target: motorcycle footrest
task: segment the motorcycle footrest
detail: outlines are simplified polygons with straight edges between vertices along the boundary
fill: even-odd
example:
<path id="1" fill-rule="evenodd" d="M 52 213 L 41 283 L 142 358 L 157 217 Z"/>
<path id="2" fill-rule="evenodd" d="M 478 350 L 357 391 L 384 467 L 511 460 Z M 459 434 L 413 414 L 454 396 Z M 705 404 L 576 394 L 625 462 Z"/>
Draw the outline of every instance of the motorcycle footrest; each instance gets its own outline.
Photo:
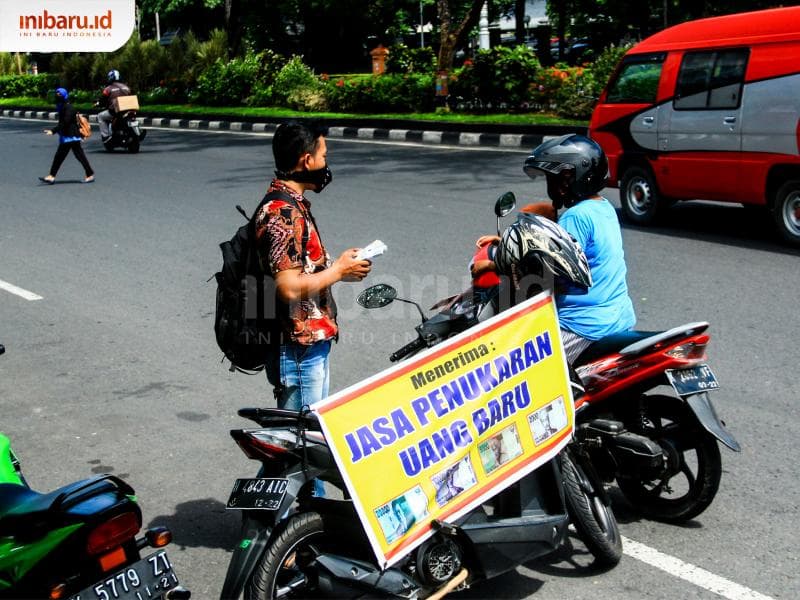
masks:
<path id="1" fill-rule="evenodd" d="M 608 442 L 609 449 L 616 460 L 622 471 L 627 471 L 631 468 L 638 469 L 660 469 L 663 465 L 663 455 L 661 446 L 657 443 L 644 436 L 629 432 L 625 432 L 611 438 Z"/>

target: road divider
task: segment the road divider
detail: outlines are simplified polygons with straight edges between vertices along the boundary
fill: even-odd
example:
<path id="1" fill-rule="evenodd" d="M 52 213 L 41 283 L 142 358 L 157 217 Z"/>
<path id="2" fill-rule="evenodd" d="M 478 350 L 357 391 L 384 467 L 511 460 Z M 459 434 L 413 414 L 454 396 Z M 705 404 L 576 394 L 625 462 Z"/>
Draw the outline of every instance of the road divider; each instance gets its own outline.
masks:
<path id="1" fill-rule="evenodd" d="M 530 149 L 565 132 L 573 132 L 585 133 L 586 127 L 543 127 L 543 133 L 525 134 L 447 130 L 437 130 L 432 122 L 430 130 L 381 127 L 376 127 L 367 121 L 364 127 L 346 126 L 329 126 L 327 137 L 332 138 L 379 141 L 396 141 L 437 146 L 464 146 L 506 149 Z M 142 126 L 201 131 L 228 131 L 254 133 L 273 133 L 279 123 L 181 118 L 150 117 L 140 114 L 139 119 Z M 0 115 L 9 118 L 57 120 L 56 112 L 12 109 L 0 110 Z M 97 123 L 96 115 L 89 115 L 90 122 Z"/>

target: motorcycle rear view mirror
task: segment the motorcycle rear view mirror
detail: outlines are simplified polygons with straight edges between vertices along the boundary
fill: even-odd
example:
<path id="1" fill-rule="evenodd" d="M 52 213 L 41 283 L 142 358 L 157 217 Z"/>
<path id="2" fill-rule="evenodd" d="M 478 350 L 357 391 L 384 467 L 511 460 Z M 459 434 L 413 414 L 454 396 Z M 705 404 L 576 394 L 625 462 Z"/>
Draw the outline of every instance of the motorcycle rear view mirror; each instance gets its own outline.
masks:
<path id="1" fill-rule="evenodd" d="M 396 298 L 397 294 L 396 289 L 389 285 L 380 283 L 372 286 L 364 290 L 358 295 L 357 300 L 358 304 L 368 309 L 381 308 L 391 303 Z"/>
<path id="2" fill-rule="evenodd" d="M 497 217 L 497 234 L 500 235 L 500 218 L 507 215 L 515 208 L 516 200 L 514 193 L 509 191 L 500 196 L 497 200 L 495 206 L 495 213 Z"/>

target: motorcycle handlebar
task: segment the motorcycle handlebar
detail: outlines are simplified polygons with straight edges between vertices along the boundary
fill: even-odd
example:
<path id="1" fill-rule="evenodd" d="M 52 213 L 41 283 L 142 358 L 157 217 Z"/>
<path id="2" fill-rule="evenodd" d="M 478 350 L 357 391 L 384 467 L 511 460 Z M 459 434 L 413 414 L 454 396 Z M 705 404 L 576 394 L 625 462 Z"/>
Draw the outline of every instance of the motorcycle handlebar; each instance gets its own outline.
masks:
<path id="1" fill-rule="evenodd" d="M 418 338 L 409 343 L 390 355 L 390 362 L 396 362 L 421 349 L 425 348 L 427 344 L 422 337 L 418 337 Z"/>

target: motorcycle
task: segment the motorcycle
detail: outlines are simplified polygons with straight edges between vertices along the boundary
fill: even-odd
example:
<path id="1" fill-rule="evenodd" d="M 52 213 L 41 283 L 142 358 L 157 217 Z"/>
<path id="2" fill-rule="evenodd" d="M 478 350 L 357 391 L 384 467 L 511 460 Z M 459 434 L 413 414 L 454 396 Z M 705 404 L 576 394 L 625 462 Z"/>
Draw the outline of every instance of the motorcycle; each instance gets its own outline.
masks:
<path id="1" fill-rule="evenodd" d="M 602 481 L 594 470 L 588 449 L 582 441 L 576 438 L 558 456 L 562 469 L 565 498 L 570 519 L 581 539 L 593 555 L 598 566 L 611 567 L 618 563 L 622 554 L 622 545 L 617 523 Z M 396 300 L 412 304 L 418 309 L 422 323 L 416 328 L 417 338 L 390 355 L 390 361 L 396 362 L 413 355 L 488 319 L 498 313 L 501 305 L 507 306 L 514 302 L 509 290 L 504 294 L 497 278 L 496 285 L 485 287 L 475 285 L 458 295 L 441 301 L 432 307 L 441 311 L 430 318 L 426 317 L 420 305 L 416 302 L 398 297 L 395 288 L 385 284 L 378 284 L 364 290 L 356 301 L 366 309 L 381 308 Z M 509 192 L 499 197 L 495 206 L 498 234 L 500 230 L 500 219 L 512 211 L 516 203 L 513 193 Z M 483 258 L 486 248 L 479 250 L 479 258 Z M 504 302 L 501 295 L 510 296 Z"/>
<path id="2" fill-rule="evenodd" d="M 126 110 L 114 114 L 110 126 L 111 136 L 102 142 L 106 151 L 111 152 L 118 147 L 126 149 L 130 153 L 138 153 L 140 149 L 140 144 L 146 137 L 147 131 L 140 126 L 136 110 Z"/>
<path id="3" fill-rule="evenodd" d="M 562 474 L 558 459 L 553 459 L 453 523 L 432 521 L 436 534 L 389 569 L 382 569 L 375 561 L 370 545 L 315 415 L 282 409 L 248 408 L 238 410 L 239 415 L 255 422 L 259 428 L 231 430 L 231 435 L 245 454 L 262 464 L 256 479 L 239 479 L 234 486 L 227 507 L 244 511 L 240 540 L 233 553 L 220 598 L 262 599 L 324 597 L 346 598 L 387 597 L 436 600 L 450 592 L 499 575 L 534 558 L 552 552 L 563 542 L 567 533 L 568 515 L 564 500 L 562 477 L 572 477 L 571 487 L 583 486 L 578 470 L 568 458 Z M 322 480 L 326 492 L 320 497 L 313 491 Z"/>
<path id="4" fill-rule="evenodd" d="M 613 567 L 621 560 L 622 545 L 617 522 L 601 480 L 594 471 L 587 450 L 581 442 L 573 439 L 558 457 L 562 472 L 565 498 L 570 519 L 581 539 L 593 555 L 597 566 Z M 390 361 L 396 362 L 434 345 L 483 321 L 497 313 L 492 304 L 492 291 L 470 289 L 454 298 L 448 299 L 446 308 L 432 318 L 427 318 L 417 302 L 396 297 L 396 289 L 386 284 L 378 284 L 363 291 L 357 299 L 359 304 L 368 309 L 383 307 L 395 300 L 412 303 L 419 311 L 423 321 L 417 328 L 417 338 L 390 355 Z"/>
<path id="5" fill-rule="evenodd" d="M 112 475 L 102 475 L 72 483 L 50 492 L 40 493 L 30 488 L 6 436 L 0 433 L 0 599 L 41 598 L 73 600 L 142 600 L 147 599 L 186 600 L 191 593 L 180 585 L 164 548 L 171 542 L 171 532 L 163 527 L 150 528 L 137 539 L 142 523 L 142 516 L 133 488 L 121 479 Z M 155 552 L 142 557 L 144 548 L 153 548 Z M 6 350 L 0 344 L 0 355 Z"/>
<path id="6" fill-rule="evenodd" d="M 737 453 L 742 448 L 718 416 L 708 394 L 720 387 L 707 362 L 708 322 L 686 324 L 666 331 L 629 331 L 593 342 L 571 365 L 575 392 L 576 438 L 593 471 L 606 483 L 616 482 L 623 495 L 643 516 L 666 522 L 681 523 L 698 516 L 711 504 L 718 490 L 722 469 L 718 441 Z M 459 332 L 494 314 L 513 300 L 509 291 L 504 292 L 498 277 L 490 271 L 475 279 L 472 288 L 459 295 L 442 300 L 432 307 L 441 311 L 417 328 L 417 338 L 391 356 L 397 360 Z M 495 211 L 499 219 L 513 209 L 514 202 L 508 197 L 502 210 L 500 200 Z M 473 261 L 488 258 L 489 246 L 484 246 L 476 251 Z M 671 387 L 675 395 L 651 393 L 662 385 Z"/>
<path id="7" fill-rule="evenodd" d="M 707 364 L 706 346 L 710 340 L 707 321 L 683 325 L 661 332 L 632 331 L 598 340 L 577 357 L 573 366 L 585 390 L 576 400 L 577 435 L 590 449 L 591 460 L 599 475 L 607 482 L 616 481 L 622 494 L 643 515 L 660 521 L 682 523 L 697 516 L 710 506 L 718 490 L 722 472 L 719 442 L 737 453 L 742 448 L 717 414 L 708 394 L 719 388 L 719 383 Z M 675 395 L 651 393 L 660 386 L 670 386 Z"/>

